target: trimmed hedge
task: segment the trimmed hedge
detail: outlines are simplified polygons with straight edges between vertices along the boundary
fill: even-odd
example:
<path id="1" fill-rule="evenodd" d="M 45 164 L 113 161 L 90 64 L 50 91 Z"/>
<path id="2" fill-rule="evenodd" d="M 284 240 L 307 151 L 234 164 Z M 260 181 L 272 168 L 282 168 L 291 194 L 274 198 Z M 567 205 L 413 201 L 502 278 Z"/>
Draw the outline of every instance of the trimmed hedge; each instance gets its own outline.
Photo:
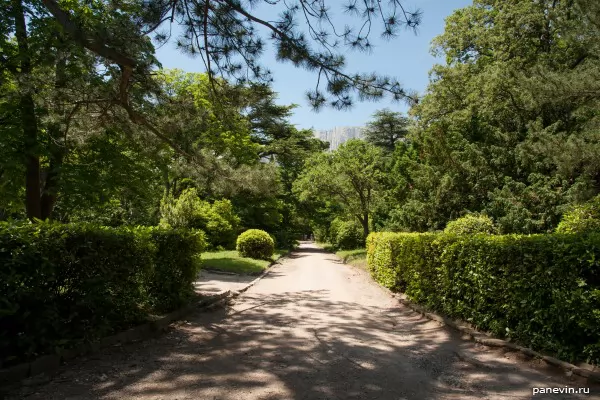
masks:
<path id="1" fill-rule="evenodd" d="M 151 228 L 150 236 L 155 247 L 153 269 L 148 281 L 149 297 L 152 309 L 156 312 L 168 312 L 178 308 L 187 303 L 194 293 L 193 283 L 196 279 L 200 266 L 200 254 L 206 247 L 205 234 L 201 231 L 180 229 L 176 230 Z"/>
<path id="2" fill-rule="evenodd" d="M 412 300 L 451 317 L 462 319 L 481 329 L 489 331 L 498 336 L 511 338 L 536 349 L 553 353 L 564 359 L 583 360 L 598 364 L 600 360 L 600 234 L 496 235 L 467 235 L 400 233 L 372 233 L 367 240 L 367 259 L 372 276 L 384 286 L 397 291 L 403 291 Z"/>
<path id="3" fill-rule="evenodd" d="M 238 236 L 236 246 L 237 251 L 241 257 L 245 257 L 268 260 L 274 255 L 274 240 L 267 232 L 257 229 L 249 229 Z"/>
<path id="4" fill-rule="evenodd" d="M 0 366 L 7 366 L 44 354 L 53 353 L 59 348 L 69 348 L 82 341 L 91 341 L 144 322 L 151 313 L 170 311 L 183 304 L 192 293 L 192 283 L 197 272 L 197 263 L 195 259 L 204 247 L 204 239 L 201 233 L 146 228 L 128 229 L 86 225 L 45 223 L 17 226 L 4 223 L 0 227 Z"/>

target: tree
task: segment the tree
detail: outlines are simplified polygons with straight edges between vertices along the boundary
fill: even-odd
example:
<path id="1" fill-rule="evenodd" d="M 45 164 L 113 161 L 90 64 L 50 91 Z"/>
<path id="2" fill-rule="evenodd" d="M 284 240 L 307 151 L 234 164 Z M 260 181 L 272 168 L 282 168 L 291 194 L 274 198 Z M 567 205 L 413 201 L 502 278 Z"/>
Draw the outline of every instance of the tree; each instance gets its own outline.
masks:
<path id="1" fill-rule="evenodd" d="M 378 98 L 387 93 L 399 100 L 413 98 L 393 79 L 370 73 L 351 74 L 346 71 L 341 47 L 370 50 L 369 34 L 379 25 L 385 36 L 392 37 L 404 26 L 417 27 L 420 16 L 419 12 L 410 12 L 397 0 L 384 7 L 372 0 L 347 4 L 347 11 L 357 16 L 361 29 L 336 29 L 325 1 L 291 3 L 264 1 L 264 7 L 281 7 L 282 17 L 275 21 L 260 17 L 253 1 L 228 0 L 121 2 L 71 2 L 67 4 L 53 0 L 5 0 L 0 15 L 0 56 L 3 87 L 12 96 L 3 105 L 3 125 L 8 126 L 19 143 L 3 147 L 2 152 L 19 149 L 25 183 L 23 194 L 28 217 L 32 219 L 49 219 L 60 196 L 60 176 L 64 162 L 76 145 L 107 128 L 121 130 L 145 144 L 147 133 L 167 145 L 186 162 L 207 170 L 223 156 L 204 152 L 206 141 L 177 136 L 181 131 L 174 133 L 161 101 L 168 86 L 164 76 L 154 73 L 160 67 L 154 55 L 153 40 L 169 41 L 172 25 L 177 25 L 182 33 L 175 41 L 181 50 L 204 60 L 209 79 L 206 83 L 212 103 L 224 104 L 224 109 L 231 110 L 230 96 L 233 92 L 219 75 L 243 85 L 253 81 L 254 87 L 245 92 L 259 92 L 271 79 L 269 71 L 258 64 L 265 45 L 258 32 L 258 26 L 267 30 L 267 39 L 275 44 L 279 59 L 315 72 L 318 76 L 316 88 L 308 96 L 316 108 L 328 101 L 333 107 L 344 108 L 352 104 L 354 94 L 362 99 Z M 237 115 L 216 113 L 212 110 L 219 122 L 245 122 Z M 196 129 L 215 127 L 215 118 L 196 121 Z M 3 164 L 2 171 L 18 170 Z"/>
<path id="2" fill-rule="evenodd" d="M 402 161 L 408 176 L 395 201 L 398 207 L 389 213 L 399 229 L 434 230 L 443 228 L 447 222 L 469 212 L 484 212 L 494 218 L 502 232 L 552 232 L 568 204 L 583 202 L 598 193 L 600 178 L 600 137 L 598 133 L 598 91 L 596 87 L 600 73 L 597 38 L 600 26 L 594 21 L 593 2 L 475 0 L 474 5 L 455 11 L 447 20 L 445 32 L 434 40 L 434 53 L 445 57 L 446 63 L 433 68 L 427 94 L 410 110 L 417 124 L 409 137 L 416 156 Z"/>
<path id="3" fill-rule="evenodd" d="M 397 143 L 407 137 L 410 120 L 400 112 L 395 112 L 388 109 L 384 109 L 375 112 L 371 121 L 367 123 L 366 129 L 364 131 L 364 139 L 376 146 L 380 147 L 388 152 L 393 152 Z"/>
<path id="4" fill-rule="evenodd" d="M 345 214 L 357 219 L 361 224 L 365 238 L 370 232 L 370 218 L 380 186 L 382 154 L 380 149 L 362 140 L 353 139 L 344 143 L 335 151 L 331 153 L 320 153 L 309 159 L 306 163 L 305 169 L 293 186 L 301 201 L 306 201 L 315 198 L 324 201 L 333 201 L 340 204 Z"/>
<path id="5" fill-rule="evenodd" d="M 248 81 L 267 82 L 271 80 L 271 72 L 259 64 L 259 59 L 265 48 L 265 37 L 274 44 L 278 59 L 318 73 L 316 88 L 308 94 L 310 102 L 317 108 L 329 100 L 331 105 L 340 109 L 352 105 L 351 93 L 355 91 L 361 99 L 378 98 L 387 93 L 399 100 L 412 98 L 401 86 L 397 80 L 371 73 L 352 74 L 345 71 L 345 60 L 340 49 L 367 51 L 372 49 L 370 35 L 378 29 L 384 38 L 395 37 L 402 27 L 415 28 L 420 24 L 420 11 L 408 11 L 399 0 L 393 0 L 384 5 L 376 0 L 351 1 L 342 8 L 348 15 L 357 19 L 357 28 L 335 26 L 330 8 L 325 0 L 288 2 L 270 1 L 209 0 L 168 2 L 157 1 L 123 3 L 118 6 L 112 3 L 99 3 L 93 8 L 77 2 L 68 12 L 55 0 L 43 0 L 43 4 L 61 26 L 63 31 L 73 41 L 118 66 L 123 72 L 123 90 L 148 71 L 148 60 L 141 58 L 132 44 L 143 43 L 146 36 L 151 35 L 161 43 L 171 40 L 172 24 L 178 24 L 182 32 L 175 42 L 182 51 L 201 58 L 209 75 L 222 74 L 244 83 Z M 280 11 L 279 17 L 275 19 L 260 16 L 258 5 Z M 116 30 L 114 34 L 106 29 L 107 17 Z M 264 37 L 260 31 L 268 32 Z M 129 107 L 125 100 L 122 105 Z"/>

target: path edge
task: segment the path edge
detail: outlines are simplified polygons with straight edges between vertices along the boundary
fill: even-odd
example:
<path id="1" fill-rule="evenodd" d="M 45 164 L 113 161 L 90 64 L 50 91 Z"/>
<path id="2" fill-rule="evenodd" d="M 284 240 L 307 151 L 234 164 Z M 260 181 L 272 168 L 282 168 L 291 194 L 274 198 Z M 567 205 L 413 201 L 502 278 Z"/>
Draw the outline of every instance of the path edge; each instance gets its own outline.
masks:
<path id="1" fill-rule="evenodd" d="M 230 300 L 237 297 L 255 285 L 269 274 L 272 266 L 278 264 L 285 259 L 290 252 L 273 262 L 256 278 L 238 290 L 227 290 L 213 295 L 203 296 L 194 300 L 180 308 L 165 315 L 153 318 L 145 323 L 121 332 L 100 339 L 96 342 L 90 343 L 83 343 L 74 348 L 58 350 L 56 354 L 44 355 L 33 360 L 7 368 L 0 369 L 0 400 L 5 392 L 11 391 L 21 386 L 29 386 L 48 382 L 58 371 L 63 364 L 78 357 L 97 353 L 103 349 L 115 346 L 119 346 L 145 340 L 158 335 L 164 331 L 173 323 L 183 318 L 195 310 L 207 310 L 226 303 Z"/>
<path id="2" fill-rule="evenodd" d="M 579 366 L 561 360 L 551 356 L 545 355 L 531 349 L 506 340 L 495 338 L 488 334 L 479 331 L 469 326 L 466 322 L 452 319 L 430 311 L 423 306 L 412 301 L 403 293 L 396 293 L 376 282 L 369 273 L 372 282 L 382 289 L 389 295 L 397 300 L 404 305 L 423 316 L 429 319 L 450 327 L 468 336 L 469 340 L 490 347 L 501 348 L 512 351 L 518 351 L 530 358 L 538 358 L 553 366 L 562 369 L 568 377 L 573 374 L 587 379 L 593 382 L 600 382 L 600 370 L 596 367 L 587 363 L 580 363 Z M 359 268 L 346 261 L 333 253 L 345 265 L 351 266 L 353 268 Z"/>

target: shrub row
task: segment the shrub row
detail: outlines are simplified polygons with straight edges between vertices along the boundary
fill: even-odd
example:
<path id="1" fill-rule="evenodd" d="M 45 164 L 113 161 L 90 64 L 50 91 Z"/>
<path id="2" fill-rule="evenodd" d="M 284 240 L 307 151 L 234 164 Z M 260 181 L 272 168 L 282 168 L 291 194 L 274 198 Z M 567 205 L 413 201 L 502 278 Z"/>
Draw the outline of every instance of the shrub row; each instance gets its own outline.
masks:
<path id="1" fill-rule="evenodd" d="M 412 300 L 451 317 L 468 321 L 480 329 L 487 330 L 498 336 L 510 338 L 541 351 L 553 353 L 564 359 L 583 360 L 597 364 L 600 360 L 600 233 L 578 234 L 516 235 L 466 235 L 399 233 L 372 233 L 367 240 L 367 260 L 373 278 L 391 290 L 402 291 Z"/>
<path id="2" fill-rule="evenodd" d="M 82 341 L 90 341 L 130 327 L 145 321 L 149 314 L 171 311 L 186 302 L 193 293 L 192 283 L 197 272 L 197 258 L 205 245 L 202 232 L 166 230 L 154 228 L 110 228 L 90 225 L 41 223 L 24 226 L 0 224 L 0 366 L 6 366 L 44 354 L 55 352 L 57 348 L 68 348 Z"/>

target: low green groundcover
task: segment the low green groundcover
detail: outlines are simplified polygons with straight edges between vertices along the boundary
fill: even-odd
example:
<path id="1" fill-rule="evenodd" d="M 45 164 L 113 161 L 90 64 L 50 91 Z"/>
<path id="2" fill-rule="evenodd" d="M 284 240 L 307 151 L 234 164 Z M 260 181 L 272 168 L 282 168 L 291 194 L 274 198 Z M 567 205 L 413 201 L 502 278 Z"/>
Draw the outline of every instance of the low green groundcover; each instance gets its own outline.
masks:
<path id="1" fill-rule="evenodd" d="M 202 268 L 235 273 L 240 274 L 256 275 L 261 273 L 274 261 L 280 258 L 285 252 L 279 250 L 275 252 L 270 260 L 262 260 L 245 257 L 241 257 L 237 251 L 224 251 L 203 253 L 202 258 Z"/>

